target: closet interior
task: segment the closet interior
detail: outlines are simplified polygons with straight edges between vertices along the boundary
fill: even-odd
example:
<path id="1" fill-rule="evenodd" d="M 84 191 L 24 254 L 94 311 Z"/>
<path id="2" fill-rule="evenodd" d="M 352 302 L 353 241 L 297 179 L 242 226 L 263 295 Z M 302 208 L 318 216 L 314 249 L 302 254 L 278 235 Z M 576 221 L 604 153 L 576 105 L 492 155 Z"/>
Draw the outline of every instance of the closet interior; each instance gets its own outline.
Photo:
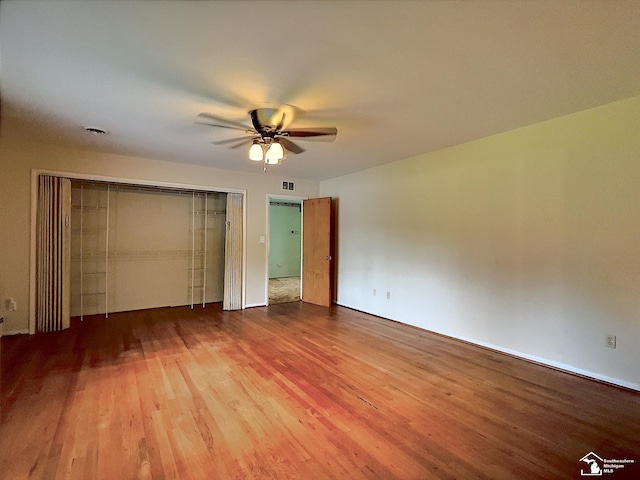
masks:
<path id="1" fill-rule="evenodd" d="M 85 181 L 71 181 L 71 316 L 82 316 L 167 306 L 198 305 L 223 300 L 226 203 L 227 195 L 223 193 L 197 191 Z"/>

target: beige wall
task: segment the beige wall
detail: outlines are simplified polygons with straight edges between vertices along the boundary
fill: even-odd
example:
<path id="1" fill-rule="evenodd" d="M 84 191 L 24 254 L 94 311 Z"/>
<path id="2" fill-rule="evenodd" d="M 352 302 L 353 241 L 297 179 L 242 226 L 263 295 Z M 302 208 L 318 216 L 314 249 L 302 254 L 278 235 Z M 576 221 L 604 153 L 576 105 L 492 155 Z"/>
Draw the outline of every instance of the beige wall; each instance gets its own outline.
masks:
<path id="1" fill-rule="evenodd" d="M 339 198 L 338 303 L 347 306 L 582 373 L 640 389 L 640 199 L 640 96 L 619 102 L 450 148 L 320 183 L 320 195 Z M 605 335 L 617 335 L 617 349 L 605 348 Z"/>
<path id="2" fill-rule="evenodd" d="M 10 119 L 2 118 L 3 137 L 0 143 L 0 314 L 5 317 L 4 334 L 28 331 L 30 251 L 30 229 L 31 175 L 32 169 L 55 171 L 78 175 L 97 175 L 124 179 L 220 188 L 226 190 L 245 190 L 247 231 L 246 256 L 246 306 L 266 304 L 265 283 L 267 264 L 265 244 L 259 244 L 260 235 L 266 235 L 267 194 L 281 194 L 281 176 L 261 173 L 252 174 L 195 166 L 191 166 L 142 158 L 122 156 L 63 148 L 16 140 L 3 134 L 8 130 Z M 296 183 L 296 195 L 307 197 L 318 196 L 318 182 L 298 179 Z M 18 304 L 17 312 L 7 312 L 5 300 L 14 297 Z"/>

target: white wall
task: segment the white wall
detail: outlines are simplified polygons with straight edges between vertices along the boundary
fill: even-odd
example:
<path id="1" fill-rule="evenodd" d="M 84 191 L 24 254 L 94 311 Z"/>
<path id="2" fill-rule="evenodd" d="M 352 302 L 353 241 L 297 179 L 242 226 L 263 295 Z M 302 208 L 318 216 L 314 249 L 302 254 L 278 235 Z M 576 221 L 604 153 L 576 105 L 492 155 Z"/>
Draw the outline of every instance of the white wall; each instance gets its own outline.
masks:
<path id="1" fill-rule="evenodd" d="M 635 388 L 640 388 L 640 181 L 640 96 L 451 148 L 321 182 L 320 195 L 339 198 L 338 240 L 338 303 L 350 307 Z M 617 349 L 605 348 L 605 335 L 617 335 Z"/>
<path id="2" fill-rule="evenodd" d="M 35 143 L 4 133 L 10 130 L 11 118 L 2 118 L 3 137 L 0 146 L 0 314 L 5 317 L 4 334 L 27 332 L 29 327 L 28 321 L 30 254 L 30 229 L 31 169 L 50 170 L 81 175 L 96 175 L 143 181 L 202 186 L 231 190 L 246 190 L 247 245 L 246 250 L 246 306 L 266 305 L 265 282 L 267 266 L 266 246 L 259 243 L 259 237 L 266 234 L 267 194 L 281 194 L 281 177 L 276 174 L 246 173 L 180 164 L 136 157 L 130 157 L 57 147 Z M 291 179 L 296 181 L 296 196 L 313 197 L 318 195 L 318 182 L 300 179 Z M 5 302 L 10 296 L 18 301 L 17 312 L 7 312 Z"/>

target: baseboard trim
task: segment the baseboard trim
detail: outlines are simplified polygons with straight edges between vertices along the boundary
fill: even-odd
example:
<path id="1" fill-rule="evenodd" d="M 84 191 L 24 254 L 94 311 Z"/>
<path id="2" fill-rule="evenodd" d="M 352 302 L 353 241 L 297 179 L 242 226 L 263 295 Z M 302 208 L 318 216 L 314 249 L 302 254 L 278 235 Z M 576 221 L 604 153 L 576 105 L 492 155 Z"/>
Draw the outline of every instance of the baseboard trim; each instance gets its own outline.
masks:
<path id="1" fill-rule="evenodd" d="M 424 331 L 470 344 L 537 364 L 594 381 L 607 384 L 612 386 L 640 392 L 640 383 L 635 383 L 585 370 L 563 363 L 557 362 L 533 355 L 526 354 L 518 351 L 502 347 L 489 343 L 476 340 L 471 338 L 446 334 L 416 326 L 405 322 L 391 319 L 347 305 L 335 302 L 337 305 L 357 311 L 372 315 L 382 319 L 403 324 Z"/>
<path id="2" fill-rule="evenodd" d="M 571 365 L 553 361 L 540 357 L 505 348 L 488 343 L 464 337 L 449 337 L 505 354 L 561 371 L 596 381 L 640 392 L 640 384 L 630 382 L 589 371 L 577 368 Z"/>
<path id="3" fill-rule="evenodd" d="M 243 307 L 246 308 L 264 307 L 268 305 L 265 303 L 256 303 L 254 304 L 247 304 Z"/>
<path id="4" fill-rule="evenodd" d="M 1 339 L 2 338 L 14 335 L 18 335 L 29 334 L 29 330 L 27 329 L 23 329 L 21 330 L 17 330 L 3 331 L 2 335 Z"/>

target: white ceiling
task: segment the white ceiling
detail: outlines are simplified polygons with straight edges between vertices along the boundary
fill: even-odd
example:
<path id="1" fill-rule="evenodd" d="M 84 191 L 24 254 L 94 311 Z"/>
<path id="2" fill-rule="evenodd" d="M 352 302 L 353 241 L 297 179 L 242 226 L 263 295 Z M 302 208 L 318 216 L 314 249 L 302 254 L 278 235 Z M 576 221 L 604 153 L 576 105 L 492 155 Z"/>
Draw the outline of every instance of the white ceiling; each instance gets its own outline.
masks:
<path id="1" fill-rule="evenodd" d="M 3 135 L 24 135 L 23 126 L 35 140 L 123 154 L 230 169 L 259 172 L 261 167 L 248 160 L 246 149 L 231 149 L 209 143 L 235 135 L 234 131 L 195 124 L 196 115 L 202 111 L 249 123 L 248 109 L 290 103 L 300 110 L 292 127 L 337 126 L 339 134 L 335 143 L 299 142 L 308 151 L 290 157 L 271 174 L 321 180 L 427 152 L 640 94 L 640 1 L 532 1 L 168 1 L 2 1 L 0 5 L 0 84 Z M 102 126 L 110 135 L 96 136 L 84 132 L 82 125 Z"/>

